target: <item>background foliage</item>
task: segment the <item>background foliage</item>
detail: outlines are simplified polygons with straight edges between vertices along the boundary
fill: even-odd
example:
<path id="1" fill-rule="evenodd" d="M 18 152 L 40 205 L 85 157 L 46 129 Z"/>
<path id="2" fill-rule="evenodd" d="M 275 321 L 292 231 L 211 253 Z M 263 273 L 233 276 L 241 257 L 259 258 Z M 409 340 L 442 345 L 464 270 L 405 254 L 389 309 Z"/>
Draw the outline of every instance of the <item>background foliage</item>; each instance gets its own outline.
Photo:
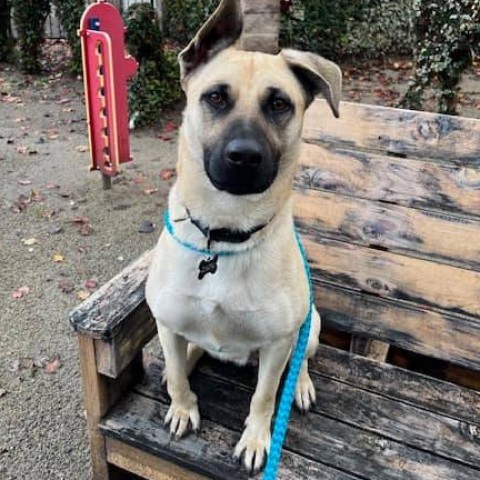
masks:
<path id="1" fill-rule="evenodd" d="M 414 54 L 415 58 L 415 67 L 414 78 L 402 102 L 402 106 L 414 109 L 421 109 L 423 104 L 423 96 L 426 88 L 430 86 L 438 87 L 438 112 L 452 114 L 457 114 L 458 85 L 462 74 L 472 63 L 474 52 L 480 50 L 480 0 L 444 0 L 440 2 L 429 0 L 414 0 L 415 29 L 416 37 Z"/>
<path id="2" fill-rule="evenodd" d="M 44 27 L 45 21 L 50 11 L 50 4 L 49 0 L 12 0 L 13 16 L 18 35 L 19 57 L 21 69 L 26 73 L 40 73 L 41 69 L 40 55 L 44 39 Z"/>
<path id="3" fill-rule="evenodd" d="M 80 74 L 82 70 L 81 49 L 80 40 L 77 34 L 79 27 L 81 17 L 85 8 L 85 0 L 52 0 L 56 10 L 56 14 L 65 31 L 72 53 L 72 57 L 70 65 L 71 72 L 75 74 Z"/>
<path id="4" fill-rule="evenodd" d="M 130 84 L 129 93 L 129 100 L 131 116 L 134 120 L 136 125 L 142 126 L 158 122 L 162 108 L 178 103 L 182 95 L 179 83 L 179 70 L 177 62 L 177 50 L 166 49 L 164 43 L 156 11 L 148 4 L 133 4 L 125 14 L 125 23 L 127 27 L 127 45 L 129 52 L 139 61 L 139 71 Z"/>
<path id="5" fill-rule="evenodd" d="M 10 16 L 10 8 L 11 8 L 9 0 L 0 0 L 0 61 L 6 61 L 10 59 L 12 54 L 13 46 L 13 39 L 11 35 Z"/>

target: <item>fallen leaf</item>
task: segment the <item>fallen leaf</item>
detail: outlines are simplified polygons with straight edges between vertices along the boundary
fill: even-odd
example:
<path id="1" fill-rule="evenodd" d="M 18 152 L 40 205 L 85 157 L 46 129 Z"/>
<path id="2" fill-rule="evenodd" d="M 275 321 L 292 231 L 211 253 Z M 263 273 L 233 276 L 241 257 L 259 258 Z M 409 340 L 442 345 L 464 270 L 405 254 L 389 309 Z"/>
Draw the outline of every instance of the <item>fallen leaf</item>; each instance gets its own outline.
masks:
<path id="1" fill-rule="evenodd" d="M 52 359 L 47 361 L 44 366 L 43 369 L 45 373 L 49 374 L 53 374 L 57 372 L 57 371 L 62 365 L 61 361 L 59 356 L 57 356 Z"/>
<path id="2" fill-rule="evenodd" d="M 144 221 L 143 220 L 139 227 L 138 232 L 147 234 L 152 233 L 155 229 L 155 224 L 152 222 L 148 220 Z"/>
<path id="3" fill-rule="evenodd" d="M 64 261 L 64 256 L 58 253 L 56 253 L 52 255 L 52 260 L 57 263 L 60 263 Z"/>
<path id="4" fill-rule="evenodd" d="M 12 299 L 18 299 L 22 298 L 28 294 L 30 290 L 31 289 L 27 286 L 24 286 L 20 287 L 11 294 Z"/>
<path id="5" fill-rule="evenodd" d="M 81 153 L 86 152 L 88 148 L 86 146 L 82 145 L 76 147 L 76 151 L 81 152 Z"/>
<path id="6" fill-rule="evenodd" d="M 60 185 L 53 183 L 47 183 L 46 185 L 46 189 L 51 190 L 59 189 L 60 187 Z"/>
<path id="7" fill-rule="evenodd" d="M 92 293 L 86 290 L 81 290 L 77 292 L 77 299 L 81 301 L 83 301 L 90 297 L 91 294 Z"/>
<path id="8" fill-rule="evenodd" d="M 27 155 L 25 154 L 29 153 L 29 147 L 27 146 L 17 146 L 16 148 L 17 152 L 23 155 Z"/>
<path id="9" fill-rule="evenodd" d="M 87 279 L 84 284 L 85 288 L 91 291 L 95 290 L 98 286 L 98 282 L 96 280 L 92 279 Z"/>
<path id="10" fill-rule="evenodd" d="M 79 233 L 83 236 L 88 236 L 92 234 L 93 230 L 92 226 L 88 223 L 83 223 L 85 224 L 82 224 L 79 230 Z"/>
<path id="11" fill-rule="evenodd" d="M 55 235 L 60 233 L 63 231 L 63 227 L 59 225 L 55 224 L 49 228 L 49 229 L 48 233 L 51 235 Z"/>
<path id="12" fill-rule="evenodd" d="M 31 246 L 36 244 L 38 241 L 37 239 L 32 237 L 33 238 L 23 239 L 22 238 L 22 243 L 27 246 Z"/>
<path id="13" fill-rule="evenodd" d="M 67 279 L 63 279 L 59 282 L 58 286 L 63 293 L 71 293 L 74 289 L 74 285 L 72 281 Z"/>
<path id="14" fill-rule="evenodd" d="M 162 181 L 163 180 L 165 181 L 169 180 L 175 176 L 176 176 L 176 172 L 175 168 L 165 168 L 161 170 L 159 175 Z"/>
<path id="15" fill-rule="evenodd" d="M 33 182 L 30 180 L 18 180 L 18 183 L 23 186 L 26 186 L 31 184 Z"/>
<path id="16" fill-rule="evenodd" d="M 71 99 L 67 98 L 62 98 L 64 99 L 59 100 L 57 103 L 61 105 L 68 103 L 70 103 Z"/>
<path id="17" fill-rule="evenodd" d="M 74 217 L 71 221 L 73 222 L 71 223 L 84 224 L 88 224 L 89 222 L 89 218 L 85 216 L 81 217 Z"/>
<path id="18" fill-rule="evenodd" d="M 145 189 L 144 192 L 145 194 L 150 195 L 154 193 L 158 192 L 158 188 L 153 188 L 149 189 Z"/>

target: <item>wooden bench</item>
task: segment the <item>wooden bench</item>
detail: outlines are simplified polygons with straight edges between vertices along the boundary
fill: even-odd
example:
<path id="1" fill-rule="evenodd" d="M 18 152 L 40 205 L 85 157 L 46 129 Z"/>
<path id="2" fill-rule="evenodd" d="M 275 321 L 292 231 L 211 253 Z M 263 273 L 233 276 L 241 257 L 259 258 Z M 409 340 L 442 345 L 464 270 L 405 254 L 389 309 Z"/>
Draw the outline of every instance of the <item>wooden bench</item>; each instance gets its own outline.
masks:
<path id="1" fill-rule="evenodd" d="M 318 101 L 309 109 L 304 128 L 304 143 L 295 189 L 297 222 L 311 262 L 317 303 L 326 328 L 352 333 L 352 351 L 367 352 L 372 338 L 385 354 L 389 345 L 476 371 L 480 370 L 480 121 L 349 103 L 342 104 L 340 120 L 333 120 L 324 101 Z M 142 348 L 155 334 L 155 326 L 144 300 L 143 288 L 151 256 L 149 251 L 73 311 L 69 319 L 78 333 L 94 479 L 123 478 L 124 470 L 153 480 L 214 479 L 244 479 L 248 476 L 231 457 L 234 445 L 239 438 L 256 377 L 254 364 L 241 368 L 204 358 L 192 376 L 193 391 L 197 391 L 202 420 L 200 435 L 172 441 L 162 423 L 169 401 L 165 388 L 160 385 L 162 358 L 142 357 Z M 308 415 L 292 414 L 279 479 L 366 480 L 476 480 L 480 478 L 480 395 L 478 391 L 322 344 L 311 369 L 319 401 Z"/>

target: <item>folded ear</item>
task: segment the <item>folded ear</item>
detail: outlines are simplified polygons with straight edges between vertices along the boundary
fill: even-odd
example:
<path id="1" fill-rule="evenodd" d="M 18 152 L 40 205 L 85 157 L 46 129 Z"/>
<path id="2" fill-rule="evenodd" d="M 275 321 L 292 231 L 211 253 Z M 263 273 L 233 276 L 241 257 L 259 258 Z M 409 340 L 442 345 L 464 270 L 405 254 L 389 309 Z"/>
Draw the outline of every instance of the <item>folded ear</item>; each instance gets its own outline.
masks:
<path id="1" fill-rule="evenodd" d="M 342 85 L 342 74 L 340 68 L 334 63 L 318 55 L 308 52 L 304 52 L 291 49 L 285 49 L 280 52 L 285 59 L 295 75 L 302 85 L 307 95 L 307 107 L 318 94 L 322 94 L 328 102 L 335 117 L 339 118 L 339 107 Z"/>
<path id="2" fill-rule="evenodd" d="M 193 40 L 190 43 L 179 55 L 179 60 L 182 85 L 187 77 L 197 68 L 201 65 L 206 63 L 216 54 L 220 51 L 230 46 L 237 41 L 241 34 L 243 25 L 242 12 L 240 0 L 221 0 L 219 6 L 197 33 Z"/>

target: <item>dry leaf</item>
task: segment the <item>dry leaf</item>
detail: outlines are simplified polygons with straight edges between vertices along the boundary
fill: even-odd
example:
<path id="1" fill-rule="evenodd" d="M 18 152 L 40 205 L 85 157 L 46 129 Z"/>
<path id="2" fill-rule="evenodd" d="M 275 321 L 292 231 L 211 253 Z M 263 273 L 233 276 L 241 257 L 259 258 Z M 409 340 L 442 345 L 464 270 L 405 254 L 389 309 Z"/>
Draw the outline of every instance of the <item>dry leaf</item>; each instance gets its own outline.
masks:
<path id="1" fill-rule="evenodd" d="M 23 186 L 26 186 L 31 184 L 33 182 L 30 180 L 19 180 L 18 183 Z"/>
<path id="2" fill-rule="evenodd" d="M 92 226 L 88 223 L 83 223 L 85 224 L 82 224 L 79 230 L 79 233 L 83 236 L 90 236 L 93 231 L 93 230 Z"/>
<path id="3" fill-rule="evenodd" d="M 45 373 L 49 374 L 53 374 L 57 372 L 57 371 L 62 365 L 60 358 L 58 356 L 54 358 L 53 359 L 46 362 L 43 368 Z"/>
<path id="4" fill-rule="evenodd" d="M 23 297 L 29 293 L 30 289 L 28 286 L 23 286 L 21 287 L 20 287 L 11 294 L 12 299 L 19 299 Z"/>
<path id="5" fill-rule="evenodd" d="M 173 168 L 165 168 L 160 171 L 160 178 L 165 181 L 168 180 L 169 180 L 175 176 L 176 174 L 176 170 Z"/>
<path id="6" fill-rule="evenodd" d="M 36 244 L 38 241 L 37 239 L 32 237 L 33 238 L 26 239 L 22 239 L 22 243 L 27 246 L 31 246 Z"/>
<path id="7" fill-rule="evenodd" d="M 52 256 L 52 260 L 55 262 L 60 263 L 64 261 L 64 256 L 58 253 L 56 253 Z"/>
<path id="8" fill-rule="evenodd" d="M 72 281 L 67 279 L 62 279 L 59 283 L 58 285 L 62 292 L 65 293 L 71 293 L 74 289 L 74 285 Z"/>
<path id="9" fill-rule="evenodd" d="M 154 193 L 158 192 L 158 188 L 153 188 L 149 189 L 145 189 L 144 192 L 145 194 L 150 195 Z"/>
<path id="10" fill-rule="evenodd" d="M 81 301 L 83 301 L 87 299 L 91 294 L 89 291 L 85 290 L 81 290 L 77 292 L 77 299 Z"/>
<path id="11" fill-rule="evenodd" d="M 87 279 L 84 284 L 85 288 L 91 291 L 95 290 L 98 286 L 98 282 L 96 280 L 92 279 Z"/>
<path id="12" fill-rule="evenodd" d="M 27 146 L 17 146 L 16 148 L 17 152 L 23 155 L 26 155 L 29 151 L 29 147 Z"/>
<path id="13" fill-rule="evenodd" d="M 76 147 L 76 151 L 80 152 L 82 153 L 87 151 L 89 149 L 86 146 L 82 145 Z"/>
<path id="14" fill-rule="evenodd" d="M 59 189 L 60 187 L 60 185 L 53 183 L 47 183 L 46 185 L 46 189 L 50 190 Z"/>

